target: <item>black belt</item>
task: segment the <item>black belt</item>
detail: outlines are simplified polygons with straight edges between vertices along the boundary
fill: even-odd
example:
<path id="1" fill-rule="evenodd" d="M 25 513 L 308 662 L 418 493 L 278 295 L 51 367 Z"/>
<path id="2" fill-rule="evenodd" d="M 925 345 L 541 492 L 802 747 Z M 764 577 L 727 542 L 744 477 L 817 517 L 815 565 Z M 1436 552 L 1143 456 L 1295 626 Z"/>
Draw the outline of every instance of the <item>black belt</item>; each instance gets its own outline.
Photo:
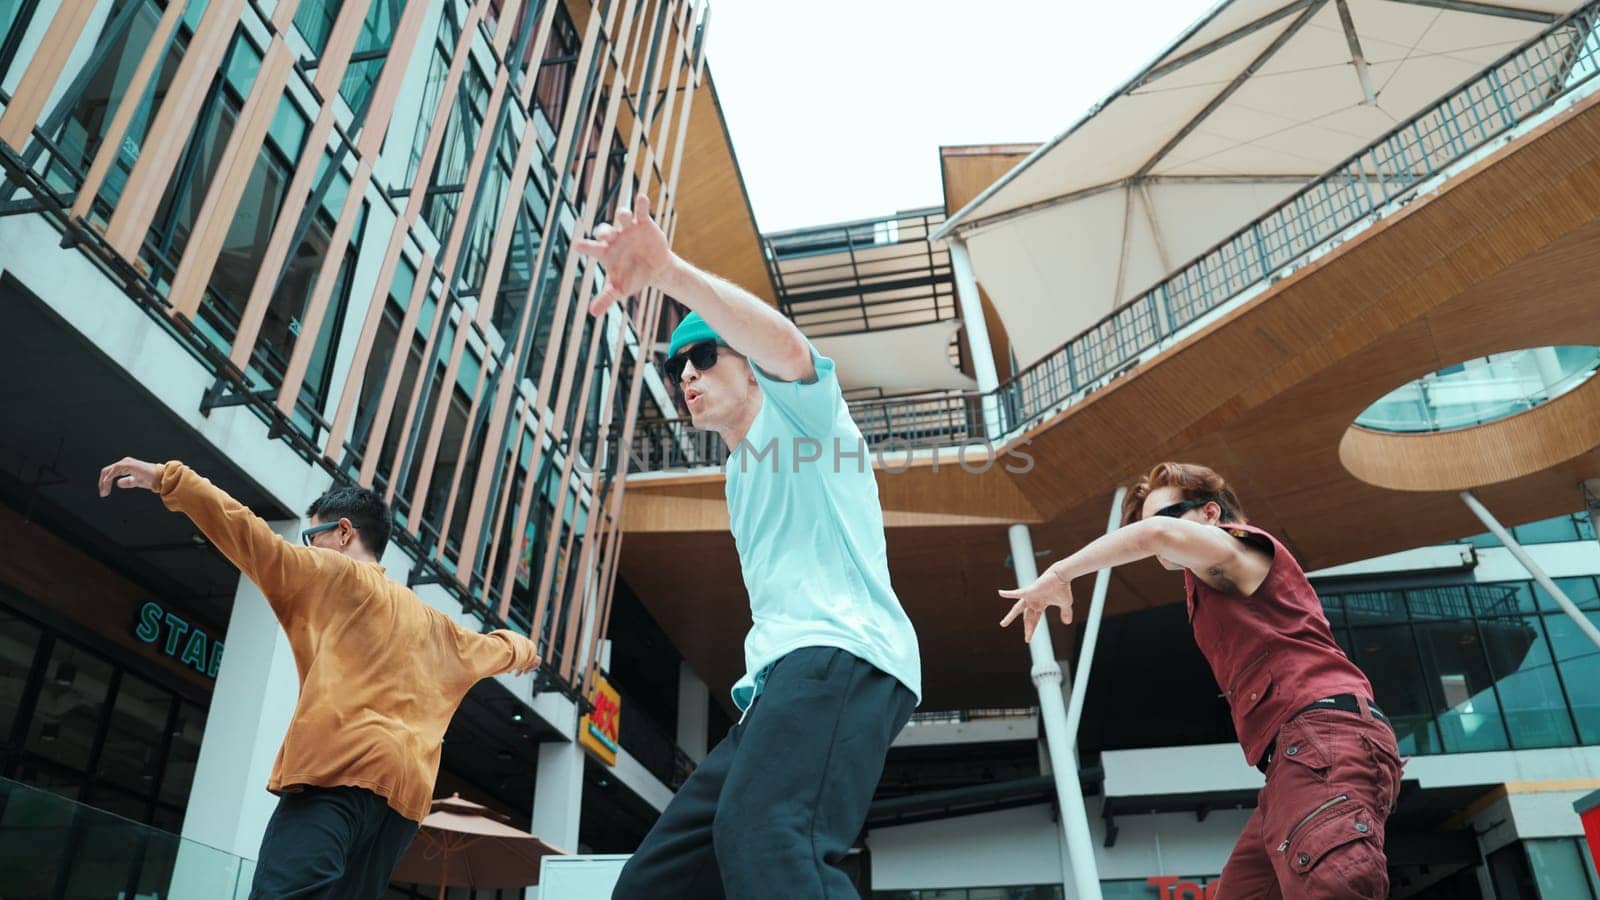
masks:
<path id="1" fill-rule="evenodd" d="M 1339 710 L 1359 715 L 1361 711 L 1361 700 L 1352 694 L 1341 694 L 1317 700 L 1297 711 L 1290 717 L 1289 721 L 1308 711 L 1323 709 Z M 1275 738 L 1269 744 L 1261 759 L 1255 766 L 1265 775 L 1275 750 L 1276 742 Z M 1388 724 L 1389 719 L 1376 704 L 1368 701 L 1366 705 L 1374 718 Z"/>

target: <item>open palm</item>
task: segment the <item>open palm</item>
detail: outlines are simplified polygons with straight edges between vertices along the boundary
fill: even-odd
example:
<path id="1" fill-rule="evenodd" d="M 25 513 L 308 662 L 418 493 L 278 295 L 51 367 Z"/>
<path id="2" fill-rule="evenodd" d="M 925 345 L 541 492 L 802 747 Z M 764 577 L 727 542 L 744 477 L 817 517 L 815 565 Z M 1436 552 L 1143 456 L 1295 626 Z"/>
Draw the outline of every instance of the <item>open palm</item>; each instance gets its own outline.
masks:
<path id="1" fill-rule="evenodd" d="M 604 289 L 589 305 L 590 314 L 599 317 L 613 304 L 622 298 L 639 293 L 669 269 L 672 262 L 672 254 L 664 233 L 650 215 L 650 203 L 646 194 L 640 192 L 635 196 L 633 210 L 618 210 L 613 223 L 603 224 L 595 228 L 591 239 L 580 239 L 574 242 L 574 249 L 605 267 L 606 281 Z"/>
<path id="2" fill-rule="evenodd" d="M 999 597 L 1016 602 L 999 624 L 1006 628 L 1019 617 L 1023 617 L 1025 641 L 1030 642 L 1038 625 L 1046 611 L 1052 607 L 1058 608 L 1061 622 L 1070 625 L 1073 617 L 1073 598 L 1070 585 L 1046 572 L 1030 585 L 1013 590 L 998 590 Z"/>

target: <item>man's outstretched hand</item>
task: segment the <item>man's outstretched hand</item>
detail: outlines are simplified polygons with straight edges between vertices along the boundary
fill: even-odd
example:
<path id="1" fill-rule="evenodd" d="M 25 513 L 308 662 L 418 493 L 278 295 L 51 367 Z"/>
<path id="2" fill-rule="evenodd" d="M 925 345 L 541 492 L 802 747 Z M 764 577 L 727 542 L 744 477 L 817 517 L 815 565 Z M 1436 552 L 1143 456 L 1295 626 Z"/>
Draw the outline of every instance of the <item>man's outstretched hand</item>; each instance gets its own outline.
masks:
<path id="1" fill-rule="evenodd" d="M 105 467 L 101 471 L 98 484 L 100 497 L 108 497 L 114 488 L 140 488 L 153 491 L 158 490 L 157 480 L 161 468 L 159 464 L 138 460 L 130 457 L 126 457 L 121 460 Z"/>
<path id="2" fill-rule="evenodd" d="M 604 289 L 590 304 L 588 312 L 597 317 L 603 315 L 610 306 L 622 298 L 636 294 L 652 284 L 672 266 L 673 256 L 664 233 L 651 217 L 650 203 L 646 194 L 640 192 L 635 196 L 633 210 L 618 210 L 613 223 L 600 225 L 594 229 L 592 239 L 577 239 L 573 246 L 578 252 L 595 260 L 605 268 L 606 282 Z"/>

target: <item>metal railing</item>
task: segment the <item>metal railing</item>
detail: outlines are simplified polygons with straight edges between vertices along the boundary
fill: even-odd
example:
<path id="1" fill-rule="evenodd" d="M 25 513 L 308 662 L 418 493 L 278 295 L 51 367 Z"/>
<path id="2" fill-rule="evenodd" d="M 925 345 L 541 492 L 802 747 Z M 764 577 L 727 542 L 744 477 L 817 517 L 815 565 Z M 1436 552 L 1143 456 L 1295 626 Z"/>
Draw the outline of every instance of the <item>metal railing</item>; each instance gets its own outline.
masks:
<path id="1" fill-rule="evenodd" d="M 900 398 L 852 403 L 850 408 L 871 447 L 904 435 L 913 447 L 947 447 L 984 439 L 993 441 L 1049 418 L 1094 388 L 1132 368 L 1142 356 L 1209 313 L 1302 260 L 1361 223 L 1375 223 L 1424 184 L 1561 99 L 1590 86 L 1600 72 L 1600 0 L 1582 6 L 1324 174 L 1301 190 L 1001 385 L 992 393 Z M 648 471 L 721 464 L 726 455 L 714 437 L 710 453 L 658 453 Z M 691 444 L 677 432 L 692 433 L 685 420 L 658 420 L 655 425 L 687 449 Z M 997 427 L 990 430 L 980 412 L 985 400 L 993 398 Z"/>

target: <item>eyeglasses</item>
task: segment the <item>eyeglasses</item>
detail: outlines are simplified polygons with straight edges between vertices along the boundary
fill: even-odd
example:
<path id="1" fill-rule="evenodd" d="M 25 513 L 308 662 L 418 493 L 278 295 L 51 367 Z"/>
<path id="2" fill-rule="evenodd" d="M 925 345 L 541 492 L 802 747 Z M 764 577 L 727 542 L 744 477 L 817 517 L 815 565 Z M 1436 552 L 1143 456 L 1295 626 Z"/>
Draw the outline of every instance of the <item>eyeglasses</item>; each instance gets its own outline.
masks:
<path id="1" fill-rule="evenodd" d="M 674 386 L 679 385 L 686 363 L 692 362 L 696 369 L 703 372 L 712 368 L 717 362 L 719 355 L 719 344 L 715 341 L 704 341 L 695 344 L 667 359 L 663 366 L 668 384 Z"/>
<path id="2" fill-rule="evenodd" d="M 1159 509 L 1151 515 L 1156 516 L 1178 518 L 1190 510 L 1202 507 L 1211 501 L 1207 499 L 1193 499 L 1178 502 Z"/>
<path id="3" fill-rule="evenodd" d="M 333 530 L 339 527 L 340 522 L 336 521 L 314 526 L 302 530 L 301 535 L 303 544 L 307 546 L 311 546 L 316 535 Z"/>

